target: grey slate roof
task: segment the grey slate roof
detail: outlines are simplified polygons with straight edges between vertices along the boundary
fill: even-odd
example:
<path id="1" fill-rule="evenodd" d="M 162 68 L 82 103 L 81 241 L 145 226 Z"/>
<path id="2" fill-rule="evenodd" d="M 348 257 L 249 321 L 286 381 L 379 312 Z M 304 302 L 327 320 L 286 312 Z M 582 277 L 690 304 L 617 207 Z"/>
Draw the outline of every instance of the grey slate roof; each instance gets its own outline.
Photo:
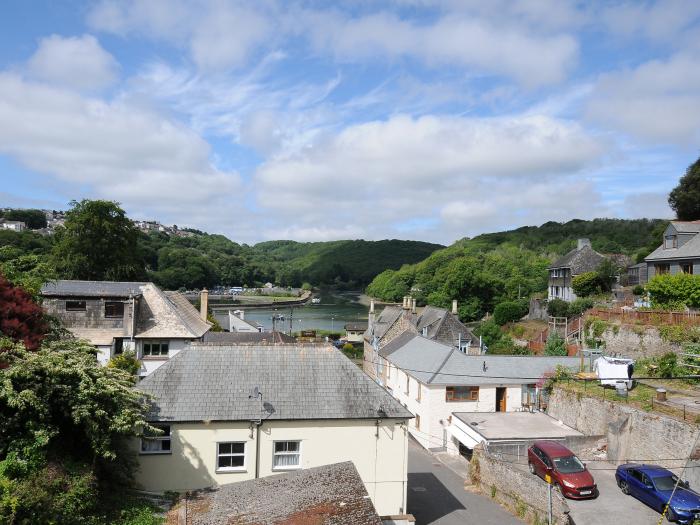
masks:
<path id="1" fill-rule="evenodd" d="M 343 462 L 288 473 L 223 485 L 213 490 L 200 492 L 188 504 L 188 525 L 277 525 L 281 524 L 346 525 L 381 525 L 381 520 L 375 510 L 360 476 L 352 462 Z"/>
<path id="2" fill-rule="evenodd" d="M 262 418 L 282 420 L 412 418 L 410 413 L 339 351 L 330 345 L 241 346 L 201 344 L 193 343 L 139 383 L 136 388 L 155 397 L 150 417 L 151 421 L 248 421 Z M 259 387 L 266 405 L 263 412 L 259 400 L 248 398 L 255 385 Z"/>
<path id="3" fill-rule="evenodd" d="M 354 322 L 352 323 L 347 323 L 344 327 L 346 331 L 363 331 L 367 330 L 368 326 L 368 323 L 364 322 Z"/>
<path id="4" fill-rule="evenodd" d="M 279 344 L 284 343 L 295 343 L 296 341 L 294 337 L 288 335 L 278 331 L 272 332 L 214 332 L 208 331 L 203 338 L 203 342 L 207 343 L 224 344 L 261 344 L 263 345 L 273 343 Z"/>
<path id="5" fill-rule="evenodd" d="M 577 357 L 550 357 L 490 355 L 473 356 L 467 355 L 451 347 L 415 334 L 404 333 L 381 350 L 380 354 L 393 364 L 424 384 L 440 385 L 445 384 L 456 385 L 523 384 L 534 383 L 547 372 L 552 371 L 560 364 L 578 372 L 580 361 Z"/>
<path id="6" fill-rule="evenodd" d="M 590 246 L 586 245 L 579 249 L 573 249 L 550 266 L 550 269 L 561 268 L 571 268 L 572 275 L 578 275 L 586 272 L 595 271 L 606 257 L 594 251 Z"/>
<path id="7" fill-rule="evenodd" d="M 211 325 L 202 319 L 200 313 L 191 302 L 178 292 L 163 292 L 172 305 L 177 315 L 190 332 L 197 337 L 200 337 L 209 331 Z"/>
<path id="8" fill-rule="evenodd" d="M 41 290 L 41 294 L 45 296 L 71 296 L 94 297 L 125 297 L 141 295 L 141 287 L 148 283 L 142 282 L 125 282 L 103 281 L 61 280 L 56 280 L 44 284 Z"/>
<path id="9" fill-rule="evenodd" d="M 376 319 L 372 325 L 368 327 L 367 331 L 365 333 L 365 338 L 371 340 L 372 336 L 375 336 L 380 339 L 384 336 L 389 329 L 399 318 L 403 312 L 403 308 L 396 306 L 387 306 L 378 314 Z"/>
<path id="10" fill-rule="evenodd" d="M 663 244 L 646 257 L 645 261 L 652 261 L 676 259 L 695 259 L 700 258 L 700 234 L 696 234 L 694 237 L 678 248 L 673 248 L 665 249 Z"/>
<path id="11" fill-rule="evenodd" d="M 700 233 L 700 221 L 671 221 L 671 223 L 678 233 Z"/>

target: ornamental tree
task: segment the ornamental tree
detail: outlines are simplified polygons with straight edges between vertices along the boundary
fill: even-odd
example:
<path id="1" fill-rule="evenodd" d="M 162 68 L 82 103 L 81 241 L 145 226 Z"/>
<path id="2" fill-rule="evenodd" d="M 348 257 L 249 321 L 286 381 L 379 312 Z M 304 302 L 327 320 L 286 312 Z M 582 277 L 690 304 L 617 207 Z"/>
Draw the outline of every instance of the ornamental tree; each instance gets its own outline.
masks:
<path id="1" fill-rule="evenodd" d="M 30 294 L 21 287 L 12 285 L 4 276 L 0 275 L 0 333 L 11 340 L 17 342 L 21 341 L 28 350 L 37 350 L 49 330 L 49 326 L 45 319 L 43 310 L 32 298 Z"/>
<path id="2" fill-rule="evenodd" d="M 676 213 L 677 219 L 685 221 L 700 220 L 700 158 L 687 168 L 686 174 L 680 180 L 678 185 L 670 192 L 668 200 L 670 206 Z"/>

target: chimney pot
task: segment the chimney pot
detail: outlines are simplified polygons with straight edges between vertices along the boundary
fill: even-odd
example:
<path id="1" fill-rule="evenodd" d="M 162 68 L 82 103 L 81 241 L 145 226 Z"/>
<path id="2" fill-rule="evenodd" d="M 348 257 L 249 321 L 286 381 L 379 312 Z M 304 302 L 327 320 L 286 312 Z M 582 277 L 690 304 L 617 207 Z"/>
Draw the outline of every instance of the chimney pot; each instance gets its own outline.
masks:
<path id="1" fill-rule="evenodd" d="M 208 290 L 205 288 L 200 291 L 200 317 L 205 321 L 207 320 L 208 308 Z"/>
<path id="2" fill-rule="evenodd" d="M 375 312 L 375 302 L 373 298 L 370 302 L 370 304 L 369 313 L 372 314 Z"/>
<path id="3" fill-rule="evenodd" d="M 458 302 L 457 300 L 453 300 L 452 303 L 452 314 L 457 315 L 458 313 Z"/>
<path id="4" fill-rule="evenodd" d="M 412 313 L 416 314 L 416 300 L 414 297 L 412 300 Z"/>
<path id="5" fill-rule="evenodd" d="M 577 249 L 580 250 L 585 246 L 591 247 L 591 243 L 589 239 L 587 238 L 579 238 L 577 242 Z"/>

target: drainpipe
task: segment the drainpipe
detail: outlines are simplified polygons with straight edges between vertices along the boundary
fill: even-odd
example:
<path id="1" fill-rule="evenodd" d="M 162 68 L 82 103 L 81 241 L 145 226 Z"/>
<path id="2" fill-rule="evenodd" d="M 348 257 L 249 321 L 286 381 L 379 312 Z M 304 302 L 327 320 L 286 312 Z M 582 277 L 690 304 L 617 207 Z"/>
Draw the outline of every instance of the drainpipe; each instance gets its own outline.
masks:
<path id="1" fill-rule="evenodd" d="M 255 473 L 255 479 L 259 479 L 259 472 L 260 450 L 260 429 L 262 425 L 262 421 L 257 421 L 259 422 L 255 422 L 256 426 L 256 438 L 255 436 L 256 444 L 256 452 Z"/>

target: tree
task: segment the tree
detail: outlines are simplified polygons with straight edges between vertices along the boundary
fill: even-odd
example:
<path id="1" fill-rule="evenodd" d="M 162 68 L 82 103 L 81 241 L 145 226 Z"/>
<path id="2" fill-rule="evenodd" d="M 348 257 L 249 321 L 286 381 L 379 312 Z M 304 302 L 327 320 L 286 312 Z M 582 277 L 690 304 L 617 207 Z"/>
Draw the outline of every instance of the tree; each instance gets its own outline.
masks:
<path id="1" fill-rule="evenodd" d="M 0 372 L 0 523 L 30 524 L 96 524 L 117 523 L 122 520 L 112 519 L 104 512 L 114 505 L 123 505 L 135 465 L 133 453 L 128 446 L 128 439 L 141 435 L 145 431 L 155 431 L 145 420 L 147 406 L 141 394 L 132 388 L 133 380 L 129 373 L 114 367 L 103 367 L 96 362 L 94 348 L 84 342 L 69 340 L 44 346 L 36 352 L 29 352 L 20 344 L 14 345 L 2 356 L 5 366 Z"/>
<path id="2" fill-rule="evenodd" d="M 690 221 L 700 219 L 700 158 L 687 168 L 686 174 L 680 180 L 678 185 L 670 192 L 668 200 L 670 206 L 676 213 L 677 219 L 685 221 Z"/>
<path id="3" fill-rule="evenodd" d="M 548 356 L 564 356 L 568 355 L 568 353 L 564 339 L 556 332 L 552 332 L 549 336 L 545 345 L 544 354 Z"/>
<path id="4" fill-rule="evenodd" d="M 0 333 L 15 342 L 21 341 L 27 349 L 32 350 L 37 349 L 49 330 L 49 326 L 44 317 L 44 313 L 42 309 L 23 288 L 13 285 L 0 274 Z"/>
<path id="5" fill-rule="evenodd" d="M 554 298 L 549 300 L 547 304 L 547 311 L 548 315 L 555 317 L 568 317 L 568 303 L 560 298 Z"/>
<path id="6" fill-rule="evenodd" d="M 495 322 L 501 326 L 507 323 L 517 321 L 519 320 L 528 313 L 528 304 L 524 301 L 504 301 L 495 306 L 493 317 Z"/>
<path id="7" fill-rule="evenodd" d="M 145 266 L 138 247 L 139 231 L 126 216 L 124 210 L 115 202 L 100 200 L 71 201 L 72 209 L 66 213 L 65 227 L 58 229 L 52 254 L 54 264 L 64 277 L 72 279 L 99 280 L 125 280 L 142 278 L 145 273 Z"/>
<path id="8" fill-rule="evenodd" d="M 646 289 L 649 293 L 651 300 L 653 306 L 667 308 L 682 308 L 686 306 L 696 308 L 700 307 L 700 275 L 696 275 L 682 273 L 673 275 L 669 274 L 657 275 L 652 278 L 646 285 Z"/>
<path id="9" fill-rule="evenodd" d="M 591 272 L 587 272 L 574 276 L 572 280 L 572 288 L 575 294 L 579 297 L 585 297 L 596 294 L 601 292 L 601 287 L 598 272 L 592 271 Z"/>
<path id="10" fill-rule="evenodd" d="M 19 221 L 24 222 L 29 229 L 39 229 L 47 227 L 47 221 L 45 213 L 41 210 L 35 209 L 14 209 L 3 212 L 0 216 L 11 221 Z"/>

